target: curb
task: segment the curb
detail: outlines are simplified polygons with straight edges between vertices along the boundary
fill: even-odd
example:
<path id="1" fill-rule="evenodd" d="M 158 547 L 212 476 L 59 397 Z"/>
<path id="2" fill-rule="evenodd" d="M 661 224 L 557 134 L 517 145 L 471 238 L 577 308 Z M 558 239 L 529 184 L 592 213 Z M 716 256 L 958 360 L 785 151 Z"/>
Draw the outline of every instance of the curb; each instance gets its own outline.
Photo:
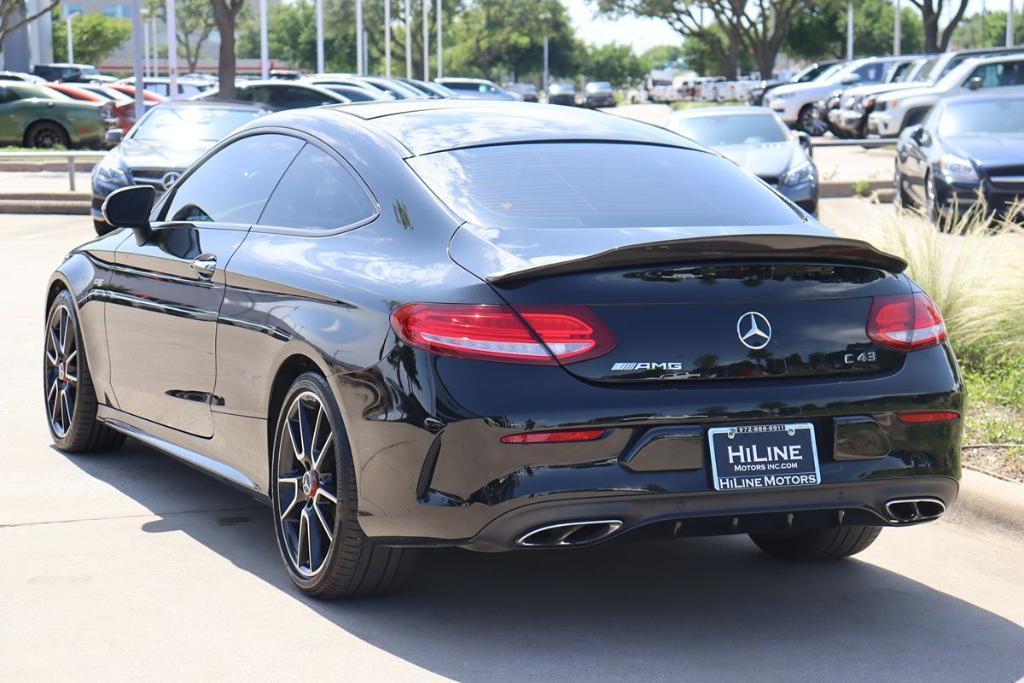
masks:
<path id="1" fill-rule="evenodd" d="M 843 198 L 857 196 L 854 190 L 854 185 L 861 184 L 860 182 L 832 181 L 824 181 L 819 184 L 819 198 L 824 199 Z M 869 196 L 873 194 L 883 203 L 892 202 L 893 192 L 891 180 L 871 180 L 866 182 Z"/>
<path id="2" fill-rule="evenodd" d="M 952 511 L 954 517 L 963 517 L 1024 539 L 1024 484 L 1002 479 L 976 470 L 965 468 L 962 472 L 959 495 Z"/>
<path id="3" fill-rule="evenodd" d="M 87 195 L 83 198 L 71 193 L 66 193 L 61 197 L 49 197 L 43 196 L 26 198 L 0 197 L 0 214 L 50 214 L 73 215 L 89 215 L 91 210 L 91 198 Z"/>
<path id="4" fill-rule="evenodd" d="M 37 172 L 41 171 L 54 172 L 62 172 L 67 173 L 68 169 L 68 162 L 54 161 L 23 161 L 21 162 L 9 161 L 7 162 L 0 162 L 0 172 Z M 76 161 L 74 165 L 77 172 L 90 172 L 97 162 L 91 161 Z"/>

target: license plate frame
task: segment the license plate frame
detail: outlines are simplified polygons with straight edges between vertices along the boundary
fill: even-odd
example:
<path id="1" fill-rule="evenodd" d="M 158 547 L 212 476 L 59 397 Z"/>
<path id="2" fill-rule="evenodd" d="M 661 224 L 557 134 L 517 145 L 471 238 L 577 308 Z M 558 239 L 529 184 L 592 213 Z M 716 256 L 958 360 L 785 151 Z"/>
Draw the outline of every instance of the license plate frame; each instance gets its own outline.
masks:
<path id="1" fill-rule="evenodd" d="M 720 491 L 769 490 L 811 487 L 821 485 L 820 467 L 814 425 L 808 422 L 713 427 L 708 430 L 707 435 L 714 489 Z M 722 449 L 723 444 L 738 438 L 742 440 L 736 444 L 741 447 L 739 453 Z M 810 448 L 812 470 L 805 457 L 805 447 Z M 729 457 L 741 457 L 740 463 L 718 460 Z M 754 446 L 753 450 L 743 451 L 744 447 Z M 799 446 L 801 450 L 793 451 L 791 446 Z M 716 452 L 716 442 L 720 446 Z"/>

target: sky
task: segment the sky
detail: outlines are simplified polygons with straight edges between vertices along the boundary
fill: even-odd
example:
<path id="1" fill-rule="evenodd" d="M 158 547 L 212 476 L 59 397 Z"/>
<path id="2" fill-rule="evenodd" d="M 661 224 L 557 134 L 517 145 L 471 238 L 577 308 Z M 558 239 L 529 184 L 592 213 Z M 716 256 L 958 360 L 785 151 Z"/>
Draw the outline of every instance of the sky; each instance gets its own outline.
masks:
<path id="1" fill-rule="evenodd" d="M 623 19 L 613 20 L 595 17 L 594 6 L 586 0 L 563 0 L 577 29 L 580 36 L 586 42 L 600 45 L 612 42 L 617 42 L 632 45 L 637 52 L 641 53 L 649 47 L 664 44 L 680 44 L 681 37 L 663 21 L 651 19 Z M 968 15 L 981 11 L 983 4 L 990 11 L 1006 11 L 1010 0 L 971 0 L 966 11 Z M 1014 0 L 1015 10 L 1019 12 L 1024 0 Z M 910 6 L 909 0 L 903 0 L 903 6 Z"/>

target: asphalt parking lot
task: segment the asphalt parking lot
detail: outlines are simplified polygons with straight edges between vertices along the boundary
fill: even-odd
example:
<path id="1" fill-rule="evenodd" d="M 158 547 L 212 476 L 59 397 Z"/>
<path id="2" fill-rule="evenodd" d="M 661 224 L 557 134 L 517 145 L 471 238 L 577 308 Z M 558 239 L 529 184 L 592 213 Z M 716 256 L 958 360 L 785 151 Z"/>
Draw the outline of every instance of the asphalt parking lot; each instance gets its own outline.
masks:
<path id="1" fill-rule="evenodd" d="M 930 525 L 887 532 L 857 559 L 830 565 L 791 565 L 765 557 L 744 537 L 612 544 L 585 551 L 483 555 L 454 550 L 422 552 L 405 590 L 382 599 L 322 604 L 303 598 L 290 584 L 278 560 L 269 511 L 185 466 L 132 442 L 115 454 L 67 456 L 50 447 L 41 400 L 40 374 L 44 283 L 65 252 L 92 234 L 88 216 L 0 216 L 0 250 L 9 257 L 0 273 L 5 385 L 0 395 L 0 428 L 7 437 L 0 483 L 0 680 L 325 679 L 420 680 L 433 675 L 463 680 L 552 679 L 802 679 L 1015 680 L 1024 676 L 1024 544 L 957 516 Z"/>

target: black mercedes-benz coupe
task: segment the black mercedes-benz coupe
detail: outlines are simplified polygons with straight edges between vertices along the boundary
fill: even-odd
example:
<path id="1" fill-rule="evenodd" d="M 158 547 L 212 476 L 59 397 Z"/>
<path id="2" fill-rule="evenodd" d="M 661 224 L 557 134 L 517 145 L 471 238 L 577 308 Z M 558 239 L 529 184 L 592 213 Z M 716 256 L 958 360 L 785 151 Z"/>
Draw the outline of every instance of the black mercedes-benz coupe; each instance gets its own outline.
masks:
<path id="1" fill-rule="evenodd" d="M 317 597 L 359 596 L 387 589 L 413 547 L 452 546 L 484 551 L 581 547 L 624 536 L 747 533 L 766 552 L 789 558 L 838 558 L 867 548 L 882 527 L 914 524 L 938 517 L 957 495 L 963 385 L 941 316 L 929 297 L 904 273 L 905 263 L 860 241 L 839 238 L 733 162 L 663 129 L 596 112 L 536 104 L 426 100 L 296 110 L 257 118 L 210 150 L 154 205 L 152 186 L 127 187 L 108 196 L 104 217 L 119 229 L 73 250 L 48 283 L 43 364 L 45 410 L 55 444 L 69 453 L 115 448 L 127 434 L 270 502 L 282 559 L 293 582 Z"/>

